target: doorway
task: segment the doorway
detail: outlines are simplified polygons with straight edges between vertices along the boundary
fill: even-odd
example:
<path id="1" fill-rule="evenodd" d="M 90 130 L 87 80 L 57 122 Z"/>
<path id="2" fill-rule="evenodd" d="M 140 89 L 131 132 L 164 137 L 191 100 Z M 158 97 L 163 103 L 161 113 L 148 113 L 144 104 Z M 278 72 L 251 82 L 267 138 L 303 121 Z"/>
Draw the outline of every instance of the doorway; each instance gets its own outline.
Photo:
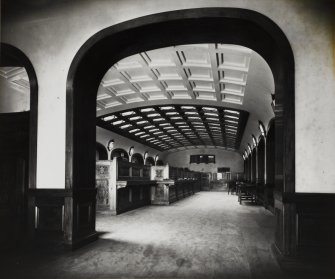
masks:
<path id="1" fill-rule="evenodd" d="M 228 8 L 208 8 L 176 11 L 152 15 L 136 19 L 107 28 L 96 34 L 84 44 L 75 57 L 69 71 L 67 84 L 66 147 L 66 188 L 76 190 L 77 196 L 72 201 L 74 210 L 64 211 L 73 216 L 81 215 L 79 208 L 86 208 L 83 212 L 94 212 L 89 208 L 94 208 L 95 202 L 94 178 L 95 152 L 95 139 L 96 95 L 99 84 L 103 76 L 110 66 L 123 58 L 139 52 L 173 45 L 216 42 L 246 46 L 260 54 L 267 62 L 272 70 L 275 82 L 276 105 L 275 110 L 275 189 L 278 199 L 285 193 L 291 193 L 295 191 L 294 179 L 295 175 L 295 166 L 294 92 L 294 62 L 292 50 L 286 37 L 277 25 L 266 17 L 256 12 L 242 9 Z M 295 230 L 294 219 L 295 213 L 291 210 L 283 210 L 284 205 L 279 203 L 275 217 L 279 220 L 285 219 L 285 229 L 283 223 L 277 222 L 277 234 L 276 245 L 285 254 L 293 254 L 295 247 L 291 245 Z M 81 230 L 77 222 L 67 223 L 66 238 L 70 244 L 77 239 L 85 239 L 93 235 L 95 231 L 94 219 L 80 218 L 85 231 Z M 81 199 L 81 195 L 85 195 L 85 205 Z M 198 32 L 189 32 L 196 29 Z M 84 132 L 86 137 L 81 136 Z"/>
<path id="2" fill-rule="evenodd" d="M 24 53 L 18 49 L 8 44 L 1 43 L 1 62 L 0 60 L 2 93 L 1 100 L 2 104 L 0 114 L 1 137 L 0 138 L 0 153 L 1 161 L 0 165 L 1 203 L 1 217 L 3 228 L 1 231 L 1 244 L 5 247 L 20 247 L 24 242 L 29 234 L 28 225 L 28 192 L 29 188 L 35 188 L 36 172 L 36 154 L 37 132 L 37 80 L 35 72 L 31 63 Z"/>

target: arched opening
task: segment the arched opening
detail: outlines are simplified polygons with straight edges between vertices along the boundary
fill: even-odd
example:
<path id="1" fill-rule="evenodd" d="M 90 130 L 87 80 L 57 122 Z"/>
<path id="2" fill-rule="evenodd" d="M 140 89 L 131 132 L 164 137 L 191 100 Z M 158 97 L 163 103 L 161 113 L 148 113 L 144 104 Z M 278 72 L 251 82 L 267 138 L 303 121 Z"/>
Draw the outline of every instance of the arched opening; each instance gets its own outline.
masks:
<path id="1" fill-rule="evenodd" d="M 244 181 L 247 182 L 248 180 L 248 157 L 245 157 L 245 176 Z"/>
<path id="2" fill-rule="evenodd" d="M 67 85 L 66 173 L 66 188 L 75 189 L 77 194 L 74 204 L 80 204 L 81 189 L 85 189 L 86 204 L 88 204 L 89 189 L 91 189 L 90 203 L 94 204 L 94 152 L 92 147 L 95 141 L 95 125 L 96 109 L 95 105 L 97 89 L 103 76 L 112 65 L 123 58 L 142 51 L 174 45 L 224 42 L 225 43 L 245 46 L 259 53 L 267 62 L 272 70 L 275 82 L 276 108 L 275 128 L 276 132 L 275 166 L 276 188 L 280 196 L 285 192 L 294 192 L 294 164 L 294 61 L 292 51 L 287 39 L 278 26 L 265 16 L 253 11 L 233 8 L 207 8 L 176 11 L 147 16 L 107 28 L 96 34 L 86 42 L 78 52 L 71 65 L 68 76 Z M 277 227 L 279 238 L 275 241 L 278 247 L 285 250 L 287 246 L 282 244 L 285 240 L 284 233 L 291 234 L 292 226 L 284 231 L 283 226 Z M 71 233 L 80 229 L 66 230 L 66 238 L 70 244 L 77 239 L 83 239 L 83 235 Z M 290 219 L 294 215 L 279 208 L 275 216 L 279 219 Z M 85 236 L 90 237 L 96 228 L 93 221 L 86 228 Z M 75 210 L 69 214 L 81 214 Z M 78 136 L 85 132 L 86 137 Z M 189 32 L 194 29 L 198 32 Z M 77 226 L 74 222 L 71 226 Z"/>
<path id="3" fill-rule="evenodd" d="M 146 161 L 146 165 L 153 166 L 155 166 L 155 162 L 153 157 L 147 157 Z"/>
<path id="4" fill-rule="evenodd" d="M 268 206 L 270 210 L 274 211 L 274 198 L 275 180 L 275 176 L 276 166 L 275 162 L 276 158 L 276 152 L 275 147 L 276 149 L 275 140 L 275 132 L 274 121 L 269 122 L 268 130 L 266 136 L 266 173 L 265 196 L 265 202 L 266 206 Z"/>
<path id="5" fill-rule="evenodd" d="M 105 146 L 98 142 L 96 142 L 96 160 L 108 160 L 108 156 L 107 149 L 106 150 Z"/>
<path id="6" fill-rule="evenodd" d="M 264 202 L 264 191 L 265 171 L 265 141 L 263 136 L 260 136 L 257 148 L 257 191 L 259 199 L 263 202 Z"/>
<path id="7" fill-rule="evenodd" d="M 265 173 L 265 141 L 263 136 L 260 136 L 259 141 L 257 148 L 257 153 L 258 171 L 258 181 L 256 182 L 263 183 L 264 185 L 265 177 L 264 179 Z"/>
<path id="8" fill-rule="evenodd" d="M 250 182 L 251 182 L 252 178 L 251 180 L 251 172 L 252 174 L 251 167 L 251 155 L 250 153 L 247 159 L 247 171 L 248 169 L 247 174 L 248 174 L 247 177 L 247 181 Z"/>
<path id="9" fill-rule="evenodd" d="M 142 155 L 138 153 L 134 153 L 136 154 L 133 154 L 131 158 L 131 162 L 139 165 L 144 165 L 144 161 Z"/>
<path id="10" fill-rule="evenodd" d="M 115 157 L 116 158 L 118 159 L 116 160 L 129 161 L 129 157 L 127 152 L 123 149 L 119 148 L 115 149 L 113 149 L 113 152 L 112 150 L 110 158 L 112 161 Z"/>
<path id="11" fill-rule="evenodd" d="M 256 183 L 256 167 L 257 169 L 256 162 L 256 149 L 255 147 L 252 151 L 251 156 L 251 181 L 252 183 Z"/>
<path id="12" fill-rule="evenodd" d="M 244 180 L 245 182 L 248 181 L 248 158 L 249 157 L 245 156 L 244 165 Z"/>
<path id="13" fill-rule="evenodd" d="M 36 187 L 37 125 L 37 95 L 38 91 L 37 78 L 33 66 L 27 56 L 20 50 L 15 47 L 1 42 L 1 58 L 0 62 L 1 72 L 1 93 L 0 100 L 2 112 L 5 104 L 6 113 L 1 113 L 0 118 L 1 134 L 7 137 L 0 136 L 0 171 L 1 197 L 7 197 L 2 203 L 3 212 L 2 213 L 2 224 L 4 229 L 1 233 L 1 242 L 5 247 L 13 245 L 20 245 L 23 241 L 21 231 L 29 232 L 28 227 L 27 215 L 28 205 L 28 189 Z M 26 107 L 18 107 L 16 102 L 26 103 L 23 99 L 27 100 Z M 23 94 L 15 99 L 13 95 L 19 92 Z M 12 90 L 10 94 L 5 90 Z M 29 233 L 24 235 L 30 237 Z"/>

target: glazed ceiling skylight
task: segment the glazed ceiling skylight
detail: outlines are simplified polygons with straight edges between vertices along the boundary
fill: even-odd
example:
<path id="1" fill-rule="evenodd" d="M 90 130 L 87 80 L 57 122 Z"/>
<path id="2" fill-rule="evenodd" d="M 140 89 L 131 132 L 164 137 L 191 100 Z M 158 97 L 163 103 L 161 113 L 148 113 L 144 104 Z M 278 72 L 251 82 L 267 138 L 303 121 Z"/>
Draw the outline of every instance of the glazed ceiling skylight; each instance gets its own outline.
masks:
<path id="1" fill-rule="evenodd" d="M 102 80 L 98 91 L 97 102 L 97 111 L 133 103 L 143 103 L 147 101 L 164 100 L 201 100 L 220 103 L 224 106 L 228 104 L 242 105 L 244 98 L 252 50 L 241 46 L 218 44 L 200 44 L 196 45 L 182 45 L 143 52 L 123 59 L 110 68 Z"/>
<path id="2" fill-rule="evenodd" d="M 99 117 L 97 120 L 97 125 L 152 147 L 161 151 L 180 148 L 186 146 L 197 147 L 212 146 L 235 150 L 239 148 L 241 140 L 249 114 L 250 113 L 240 110 L 220 107 L 204 106 L 169 105 L 167 106 L 154 106 L 121 111 Z"/>

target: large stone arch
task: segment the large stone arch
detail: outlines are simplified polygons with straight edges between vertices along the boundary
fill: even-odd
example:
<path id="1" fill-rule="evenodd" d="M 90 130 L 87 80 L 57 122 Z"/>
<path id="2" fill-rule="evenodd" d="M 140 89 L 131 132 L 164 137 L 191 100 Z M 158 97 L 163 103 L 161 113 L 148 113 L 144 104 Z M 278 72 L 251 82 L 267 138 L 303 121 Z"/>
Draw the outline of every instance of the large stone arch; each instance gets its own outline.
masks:
<path id="1" fill-rule="evenodd" d="M 140 165 L 144 165 L 144 161 L 143 157 L 140 153 L 136 153 L 132 155 L 131 160 L 132 163 L 136 163 Z"/>
<path id="2" fill-rule="evenodd" d="M 276 244 L 280 251 L 285 254 L 292 254 L 295 250 L 294 208 L 290 204 L 283 211 L 285 205 L 281 201 L 283 193 L 291 193 L 295 191 L 295 132 L 294 109 L 294 60 L 292 50 L 286 36 L 276 24 L 265 16 L 254 11 L 234 8 L 200 8 L 174 11 L 150 15 L 121 23 L 105 29 L 92 36 L 79 50 L 73 60 L 68 75 L 67 83 L 66 134 L 66 188 L 75 191 L 77 195 L 66 207 L 71 206 L 65 212 L 70 215 L 65 230 L 66 240 L 70 244 L 84 240 L 94 235 L 95 225 L 91 222 L 87 231 L 83 232 L 79 229 L 75 218 L 81 205 L 80 193 L 85 193 L 86 200 L 95 203 L 94 176 L 96 97 L 98 86 L 104 74 L 114 63 L 123 58 L 139 52 L 173 45 L 199 43 L 220 43 L 241 45 L 252 49 L 261 55 L 269 65 L 273 73 L 275 84 L 276 105 L 275 110 L 276 148 L 276 179 L 275 183 L 278 200 L 276 218 L 284 222 L 278 222 Z"/>
<path id="3" fill-rule="evenodd" d="M 105 146 L 99 142 L 96 142 L 96 160 L 108 160 L 108 154 L 107 150 Z"/>
<path id="4" fill-rule="evenodd" d="M 3 177 L 0 177 L 0 184 L 10 186 L 13 190 L 8 192 L 8 195 L 16 195 L 10 197 L 9 201 L 15 201 L 15 204 L 9 204 L 5 206 L 8 210 L 13 211 L 9 214 L 16 214 L 11 216 L 9 221 L 11 225 L 3 223 L 5 229 L 4 232 L 10 232 L 8 240 L 6 236 L 1 242 L 5 247 L 13 245 L 20 245 L 28 238 L 32 238 L 32 230 L 26 225 L 34 223 L 34 217 L 31 213 L 35 212 L 35 207 L 28 199 L 29 194 L 36 186 L 37 139 L 37 119 L 38 97 L 38 88 L 37 77 L 33 65 L 27 56 L 19 49 L 9 44 L 1 43 L 0 67 L 24 67 L 28 75 L 30 90 L 30 110 L 25 112 L 5 113 L 1 115 L 1 133 L 7 136 L 0 139 L 0 157 L 2 157 L 5 169 L 4 171 L 7 175 L 15 177 L 14 183 L 6 181 L 2 181 Z M 23 231 L 25 236 L 23 239 L 20 231 Z M 24 184 L 22 188 L 21 182 Z"/>
<path id="5" fill-rule="evenodd" d="M 1 47 L 0 66 L 3 67 L 11 66 L 20 67 L 24 67 L 27 72 L 29 78 L 30 92 L 30 100 L 29 123 L 29 188 L 36 188 L 36 172 L 37 150 L 37 120 L 38 98 L 38 85 L 36 73 L 32 64 L 29 58 L 21 50 L 16 47 L 6 43 L 1 43 Z"/>

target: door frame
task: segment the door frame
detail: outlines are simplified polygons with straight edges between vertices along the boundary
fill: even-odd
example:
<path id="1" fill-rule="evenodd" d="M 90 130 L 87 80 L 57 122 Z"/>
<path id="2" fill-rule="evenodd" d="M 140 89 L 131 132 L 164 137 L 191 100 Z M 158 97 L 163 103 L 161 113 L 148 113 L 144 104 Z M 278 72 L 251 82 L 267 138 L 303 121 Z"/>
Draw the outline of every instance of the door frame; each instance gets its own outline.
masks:
<path id="1" fill-rule="evenodd" d="M 282 202 L 283 193 L 295 193 L 295 76 L 293 51 L 287 38 L 281 29 L 271 19 L 255 11 L 236 8 L 223 8 L 217 7 L 180 10 L 154 14 L 130 20 L 104 29 L 92 36 L 77 52 L 70 67 L 67 79 L 66 112 L 66 188 L 77 192 L 78 198 L 83 190 L 94 189 L 95 185 L 95 146 L 96 130 L 95 126 L 96 112 L 96 98 L 99 84 L 105 73 L 113 64 L 126 57 L 140 52 L 174 45 L 198 43 L 220 43 L 242 45 L 255 51 L 263 57 L 269 65 L 274 76 L 276 101 L 275 110 L 276 149 L 275 158 L 275 185 L 276 197 L 278 201 L 276 214 L 277 222 L 275 244 L 284 255 L 295 253 L 295 215 L 294 208 L 286 209 Z M 64 218 L 70 220 L 66 232 L 67 241 L 73 241 L 80 230 L 76 225 L 75 217 L 79 214 L 77 201 L 74 200 L 68 205 L 72 207 L 67 211 L 69 216 Z M 91 225 L 90 235 L 95 231 L 95 225 Z M 90 202 L 94 205 L 94 196 Z"/>

